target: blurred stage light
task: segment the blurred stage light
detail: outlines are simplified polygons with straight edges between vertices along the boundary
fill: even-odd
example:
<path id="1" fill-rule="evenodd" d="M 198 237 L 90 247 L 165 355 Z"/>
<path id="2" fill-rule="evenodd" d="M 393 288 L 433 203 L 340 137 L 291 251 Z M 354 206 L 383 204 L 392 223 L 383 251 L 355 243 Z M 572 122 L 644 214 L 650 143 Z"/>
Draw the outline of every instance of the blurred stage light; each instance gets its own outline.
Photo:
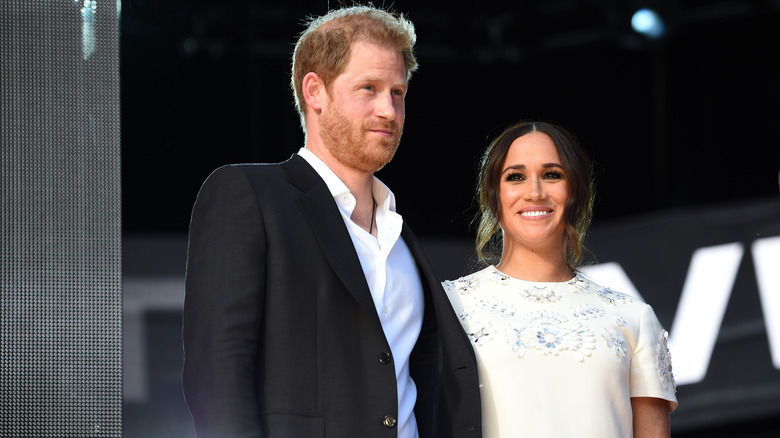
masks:
<path id="1" fill-rule="evenodd" d="M 636 32 L 650 38 L 656 39 L 662 37 L 665 32 L 665 26 L 662 17 L 656 12 L 650 9 L 643 8 L 636 11 L 632 17 L 631 21 L 632 27 Z"/>

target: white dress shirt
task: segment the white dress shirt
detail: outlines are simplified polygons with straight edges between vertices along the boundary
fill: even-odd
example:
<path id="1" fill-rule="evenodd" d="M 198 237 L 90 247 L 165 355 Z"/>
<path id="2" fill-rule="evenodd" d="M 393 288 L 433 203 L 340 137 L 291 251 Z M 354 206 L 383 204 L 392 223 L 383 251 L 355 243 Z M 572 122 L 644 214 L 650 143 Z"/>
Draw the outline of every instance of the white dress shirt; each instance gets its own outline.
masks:
<path id="1" fill-rule="evenodd" d="M 400 234 L 403 223 L 402 217 L 396 212 L 395 197 L 388 187 L 375 177 L 372 190 L 376 204 L 376 238 L 351 220 L 351 216 L 357 202 L 347 187 L 322 160 L 306 148 L 301 148 L 298 154 L 307 161 L 324 180 L 338 206 L 359 258 L 386 338 L 390 346 L 395 368 L 398 394 L 398 438 L 416 438 L 418 434 L 414 410 L 417 392 L 415 384 L 409 375 L 409 358 L 419 336 L 422 324 L 424 303 L 421 280 L 414 259 Z"/>

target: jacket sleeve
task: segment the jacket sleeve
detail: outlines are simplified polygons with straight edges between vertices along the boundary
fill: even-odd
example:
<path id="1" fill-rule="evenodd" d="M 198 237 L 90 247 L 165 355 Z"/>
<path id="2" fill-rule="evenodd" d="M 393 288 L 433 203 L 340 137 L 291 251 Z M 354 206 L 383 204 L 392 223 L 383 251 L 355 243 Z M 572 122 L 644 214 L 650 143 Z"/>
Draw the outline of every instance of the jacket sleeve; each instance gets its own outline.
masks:
<path id="1" fill-rule="evenodd" d="M 188 249 L 183 318 L 183 338 L 185 357 L 183 373 L 183 391 L 199 437 L 261 437 L 256 380 L 256 365 L 258 350 L 258 337 L 263 305 L 265 278 L 265 239 L 262 214 L 255 190 L 239 166 L 227 166 L 216 170 L 202 186 L 192 212 Z"/>

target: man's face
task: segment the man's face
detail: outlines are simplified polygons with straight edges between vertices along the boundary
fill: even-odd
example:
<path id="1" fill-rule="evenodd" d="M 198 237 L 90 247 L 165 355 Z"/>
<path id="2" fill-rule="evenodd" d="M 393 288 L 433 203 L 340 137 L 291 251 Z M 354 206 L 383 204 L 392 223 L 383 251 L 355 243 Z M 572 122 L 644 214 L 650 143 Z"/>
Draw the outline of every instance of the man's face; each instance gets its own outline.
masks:
<path id="1" fill-rule="evenodd" d="M 351 168 L 373 174 L 391 160 L 399 144 L 403 129 L 405 111 L 404 102 L 407 86 L 405 65 L 401 51 L 367 42 L 359 42 L 352 45 L 350 59 L 344 71 L 330 85 L 320 119 L 323 144 L 341 163 Z"/>

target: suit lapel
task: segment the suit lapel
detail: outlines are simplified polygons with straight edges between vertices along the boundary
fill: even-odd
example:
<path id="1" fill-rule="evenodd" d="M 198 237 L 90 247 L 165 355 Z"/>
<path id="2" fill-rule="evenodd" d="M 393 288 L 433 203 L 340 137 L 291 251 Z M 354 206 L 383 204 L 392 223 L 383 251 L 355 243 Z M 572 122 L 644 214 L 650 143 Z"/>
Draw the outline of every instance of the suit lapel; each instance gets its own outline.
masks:
<path id="1" fill-rule="evenodd" d="M 363 270 L 349 234 L 336 204 L 326 184 L 311 166 L 302 158 L 296 154 L 289 160 L 282 164 L 290 183 L 299 188 L 304 193 L 296 200 L 317 239 L 319 245 L 334 271 L 357 301 L 367 310 L 376 323 L 380 324 L 375 307 Z"/>
<path id="2" fill-rule="evenodd" d="M 450 349 L 455 353 L 451 355 L 446 366 L 451 369 L 456 370 L 476 367 L 476 361 L 470 341 L 462 329 L 459 321 L 432 267 L 426 257 L 419 242 L 405 222 L 402 235 L 422 273 L 424 287 L 428 287 L 431 292 L 430 299 L 434 309 L 426 308 L 426 315 L 429 310 L 435 311 L 436 324 L 444 329 L 439 330 L 440 336 L 444 339 Z M 426 300 L 426 305 L 430 302 Z"/>
<path id="3" fill-rule="evenodd" d="M 420 269 L 422 276 L 421 280 L 425 289 L 429 289 L 434 285 L 438 285 L 439 281 L 436 277 L 416 237 L 409 226 L 406 221 L 404 221 L 401 235 L 410 251 L 417 265 Z"/>

